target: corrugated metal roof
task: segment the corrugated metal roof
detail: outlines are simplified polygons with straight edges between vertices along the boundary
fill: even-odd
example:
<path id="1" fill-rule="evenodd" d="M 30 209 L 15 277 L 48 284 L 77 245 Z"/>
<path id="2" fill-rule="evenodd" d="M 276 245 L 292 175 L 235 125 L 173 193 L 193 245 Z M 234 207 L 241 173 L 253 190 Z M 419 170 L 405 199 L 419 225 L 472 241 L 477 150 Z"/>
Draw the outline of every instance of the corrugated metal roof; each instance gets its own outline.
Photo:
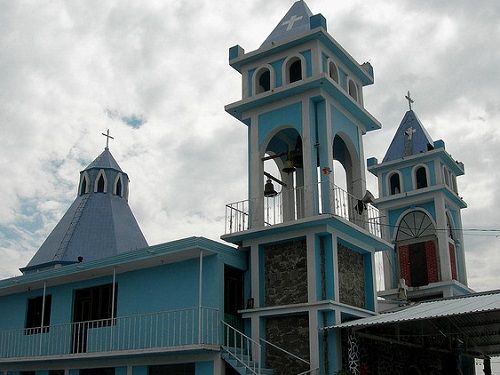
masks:
<path id="1" fill-rule="evenodd" d="M 458 297 L 419 303 L 414 305 L 410 305 L 403 309 L 370 317 L 347 322 L 334 326 L 326 327 L 326 329 L 337 328 L 345 328 L 364 327 L 403 322 L 455 316 L 489 311 L 500 310 L 500 291 L 497 290 Z"/>

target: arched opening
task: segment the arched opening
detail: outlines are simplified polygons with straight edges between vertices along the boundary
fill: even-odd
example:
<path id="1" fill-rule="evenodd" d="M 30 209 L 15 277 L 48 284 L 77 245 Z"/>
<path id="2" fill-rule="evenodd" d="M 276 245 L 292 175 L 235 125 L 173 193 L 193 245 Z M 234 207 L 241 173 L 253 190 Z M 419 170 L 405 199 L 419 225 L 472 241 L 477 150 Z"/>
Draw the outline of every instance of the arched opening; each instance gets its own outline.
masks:
<path id="1" fill-rule="evenodd" d="M 269 69 L 267 68 L 263 68 L 258 71 L 258 72 L 256 76 L 256 94 L 260 93 L 270 91 L 271 87 L 271 73 Z"/>
<path id="2" fill-rule="evenodd" d="M 401 183 L 399 173 L 395 172 L 390 175 L 389 179 L 390 191 L 390 195 L 400 194 L 399 193 L 401 192 Z"/>
<path id="3" fill-rule="evenodd" d="M 122 179 L 120 175 L 119 174 L 116 181 L 114 190 L 116 195 L 121 196 L 122 196 L 122 189 L 123 191 L 122 184 Z"/>
<path id="4" fill-rule="evenodd" d="M 339 83 L 339 78 L 338 71 L 337 67 L 333 61 L 330 61 L 329 64 L 329 76 L 337 83 Z"/>
<path id="5" fill-rule="evenodd" d="M 89 191 L 89 187 L 88 176 L 85 174 L 84 174 L 81 181 L 80 190 L 79 195 L 83 195 L 88 193 Z"/>
<path id="6" fill-rule="evenodd" d="M 300 58 L 296 57 L 294 58 L 290 59 L 287 65 L 288 69 L 287 75 L 288 77 L 288 83 L 291 83 L 302 80 L 302 62 Z"/>
<path id="7" fill-rule="evenodd" d="M 302 140 L 300 134 L 294 128 L 287 128 L 280 131 L 271 138 L 264 151 L 263 161 L 264 179 L 264 220 L 266 224 L 275 224 L 280 222 L 293 220 L 304 216 L 304 194 L 303 187 L 304 183 L 302 149 Z"/>
<path id="8" fill-rule="evenodd" d="M 429 216 L 424 212 L 419 210 L 408 212 L 399 223 L 396 236 L 396 247 L 399 260 L 399 277 L 405 279 L 407 285 L 415 287 L 426 285 L 430 283 L 439 281 L 438 259 L 437 246 L 437 239 L 435 226 Z"/>
<path id="9" fill-rule="evenodd" d="M 358 101 L 358 94 L 356 85 L 353 80 L 350 79 L 348 85 L 348 92 L 351 97 L 356 101 Z"/>
<path id="10" fill-rule="evenodd" d="M 458 271 L 457 264 L 456 244 L 455 239 L 455 229 L 449 212 L 446 213 L 447 224 L 448 246 L 449 253 L 450 259 L 450 265 L 451 269 L 452 279 L 457 280 L 457 275 Z"/>
<path id="11" fill-rule="evenodd" d="M 422 166 L 417 168 L 415 172 L 416 184 L 416 188 L 419 189 L 428 187 L 427 174 L 426 168 Z"/>
<path id="12" fill-rule="evenodd" d="M 445 184 L 448 186 L 450 186 L 450 181 L 449 172 L 447 168 L 445 167 L 443 167 L 443 173 Z"/>
<path id="13" fill-rule="evenodd" d="M 97 192 L 105 192 L 105 183 L 104 176 L 101 174 L 98 179 L 97 186 Z"/>

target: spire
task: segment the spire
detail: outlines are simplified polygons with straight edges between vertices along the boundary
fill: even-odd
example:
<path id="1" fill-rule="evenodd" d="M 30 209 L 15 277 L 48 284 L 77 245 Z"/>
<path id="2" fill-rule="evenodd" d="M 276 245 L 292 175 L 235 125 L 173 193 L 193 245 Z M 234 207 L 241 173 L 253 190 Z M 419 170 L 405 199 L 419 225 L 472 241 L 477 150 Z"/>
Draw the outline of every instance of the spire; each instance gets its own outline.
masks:
<path id="1" fill-rule="evenodd" d="M 270 46 L 299 34 L 310 30 L 310 17 L 313 15 L 307 5 L 303 0 L 300 0 L 295 2 L 261 46 L 261 48 Z"/>
<path id="2" fill-rule="evenodd" d="M 127 174 L 123 172 L 110 152 L 107 146 L 102 153 L 80 173 L 80 178 L 78 194 L 75 200 L 33 257 L 26 267 L 20 270 L 24 273 L 84 261 L 96 260 L 149 246 L 127 202 L 129 178 Z"/>
<path id="3" fill-rule="evenodd" d="M 433 140 L 427 132 L 422 124 L 413 110 L 407 111 L 400 124 L 383 160 L 385 162 L 425 152 L 433 148 Z"/>

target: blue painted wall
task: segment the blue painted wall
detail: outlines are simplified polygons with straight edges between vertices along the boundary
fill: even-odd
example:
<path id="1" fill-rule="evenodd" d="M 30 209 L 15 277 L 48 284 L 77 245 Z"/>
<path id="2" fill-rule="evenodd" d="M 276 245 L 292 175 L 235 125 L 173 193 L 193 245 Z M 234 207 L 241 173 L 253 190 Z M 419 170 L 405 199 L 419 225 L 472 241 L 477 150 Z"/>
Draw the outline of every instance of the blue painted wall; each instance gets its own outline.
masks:
<path id="1" fill-rule="evenodd" d="M 331 106 L 332 124 L 333 135 L 334 135 L 340 132 L 345 133 L 349 138 L 353 144 L 359 157 L 360 151 L 359 139 L 358 134 L 358 129 L 356 125 L 351 121 L 341 112 L 333 106 Z"/>
<path id="2" fill-rule="evenodd" d="M 268 135 L 274 132 L 275 129 L 286 125 L 295 129 L 302 135 L 302 108 L 301 101 L 278 109 L 261 114 L 258 118 L 258 124 L 259 146 L 262 146 L 263 142 L 267 139 Z"/>

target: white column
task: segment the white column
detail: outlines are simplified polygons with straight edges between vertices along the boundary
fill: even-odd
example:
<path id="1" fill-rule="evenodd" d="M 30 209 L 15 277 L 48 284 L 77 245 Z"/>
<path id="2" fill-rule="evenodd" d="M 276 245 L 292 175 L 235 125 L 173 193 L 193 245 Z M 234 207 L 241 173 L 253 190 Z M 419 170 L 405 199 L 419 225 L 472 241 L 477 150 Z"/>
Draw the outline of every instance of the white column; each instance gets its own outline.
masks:
<path id="1" fill-rule="evenodd" d="M 372 283 L 373 287 L 372 294 L 373 298 L 374 312 L 378 312 L 377 293 L 377 288 L 376 271 L 375 258 L 375 254 L 374 252 L 370 254 L 371 261 Z"/>
<path id="2" fill-rule="evenodd" d="M 334 188 L 333 159 L 333 126 L 330 105 L 326 99 L 325 101 L 325 127 L 324 131 L 326 135 L 326 139 L 317 140 L 320 142 L 320 152 L 327 154 L 327 164 L 319 166 L 322 168 L 330 168 L 331 173 L 327 175 L 321 174 L 322 191 L 323 213 L 335 213 L 335 200 L 333 186 Z"/>
<path id="3" fill-rule="evenodd" d="M 315 309 L 309 312 L 309 337 L 310 359 L 310 369 L 314 369 L 319 368 L 320 364 L 319 353 L 319 341 L 318 318 L 318 313 Z"/>
<path id="4" fill-rule="evenodd" d="M 332 267 L 333 271 L 334 293 L 334 300 L 338 302 L 340 302 L 339 290 L 340 290 L 339 285 L 339 277 L 338 256 L 338 239 L 336 235 L 332 235 L 332 257 L 333 265 Z"/>
<path id="5" fill-rule="evenodd" d="M 316 278 L 317 274 L 316 255 L 315 257 L 316 249 L 316 238 L 315 234 L 309 234 L 306 236 L 307 258 L 307 282 L 308 298 L 308 302 L 312 303 L 317 301 L 317 285 Z"/>
<path id="6" fill-rule="evenodd" d="M 448 239 L 447 230 L 443 230 L 447 228 L 447 222 L 446 215 L 444 198 L 442 193 L 436 195 L 434 200 L 436 213 L 436 221 L 437 229 L 438 246 L 439 262 L 440 266 L 441 280 L 447 281 L 452 279 L 450 258 L 449 254 Z"/>
<path id="7" fill-rule="evenodd" d="M 257 116 L 252 116 L 250 125 L 249 126 L 249 136 L 250 140 L 249 145 L 250 150 L 249 159 L 249 181 L 250 227 L 255 228 L 264 226 L 264 207 L 263 164 L 260 154 L 258 136 L 258 121 Z"/>
<path id="8" fill-rule="evenodd" d="M 199 259 L 199 284 L 198 289 L 199 287 L 198 294 L 198 343 L 201 344 L 202 330 L 202 303 L 203 275 L 203 250 L 200 250 Z"/>
<path id="9" fill-rule="evenodd" d="M 316 213 L 315 204 L 317 193 L 317 177 L 316 179 L 317 172 L 315 167 L 316 163 L 316 150 L 313 145 L 312 140 L 313 135 L 309 118 L 310 114 L 310 107 L 309 98 L 302 99 L 302 130 L 303 152 L 303 162 L 304 166 L 303 170 L 304 176 L 304 216 L 308 217 L 312 216 Z"/>
<path id="10" fill-rule="evenodd" d="M 457 259 L 459 264 L 459 268 L 460 272 L 459 276 L 459 280 L 463 285 L 468 285 L 467 279 L 467 275 L 465 257 L 465 249 L 463 235 L 463 229 L 461 216 L 461 212 L 458 210 L 456 227 L 461 230 L 454 231 L 457 235 L 459 243 L 459 249 L 456 248 Z"/>
<path id="11" fill-rule="evenodd" d="M 131 366 L 127 366 L 127 375 L 133 375 L 133 367 Z"/>
<path id="12" fill-rule="evenodd" d="M 214 370 L 213 375 L 224 375 L 225 373 L 224 365 L 221 357 L 219 356 L 221 355 L 217 355 L 214 360 Z"/>

